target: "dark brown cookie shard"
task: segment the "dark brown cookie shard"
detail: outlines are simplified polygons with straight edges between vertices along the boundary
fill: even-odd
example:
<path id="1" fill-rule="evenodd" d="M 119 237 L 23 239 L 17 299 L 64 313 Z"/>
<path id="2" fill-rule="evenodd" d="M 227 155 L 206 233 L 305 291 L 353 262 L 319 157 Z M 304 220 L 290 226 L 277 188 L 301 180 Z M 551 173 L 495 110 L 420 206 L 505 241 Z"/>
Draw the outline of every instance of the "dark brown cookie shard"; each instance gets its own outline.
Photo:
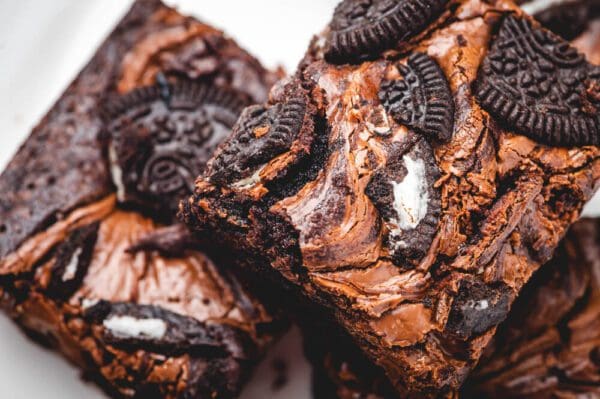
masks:
<path id="1" fill-rule="evenodd" d="M 344 0 L 337 7 L 330 25 L 330 29 L 325 50 L 327 60 L 331 62 L 344 62 L 376 56 L 382 51 L 391 48 L 399 41 L 407 40 L 419 33 L 435 18 L 440 15 L 448 0 Z"/>
<path id="2" fill-rule="evenodd" d="M 248 107 L 243 113 L 234 128 L 231 136 L 223 146 L 219 149 L 209 167 L 209 174 L 211 181 L 221 184 L 229 183 L 241 188 L 259 178 L 261 170 L 269 161 L 290 150 L 292 146 L 298 139 L 303 137 L 306 141 L 304 147 L 307 153 L 310 146 L 314 124 L 309 108 L 306 91 L 297 86 L 297 82 L 291 82 L 284 90 L 283 99 L 267 106 L 259 105 Z M 276 175 L 279 171 L 269 171 Z"/>
<path id="3" fill-rule="evenodd" d="M 473 280 L 461 280 L 458 293 L 453 302 L 452 306 L 446 326 L 446 330 L 463 339 L 467 339 L 485 332 L 502 322 L 506 317 L 510 308 L 511 294 L 511 288 L 501 282 L 494 286 L 490 286 L 479 280 L 475 279 Z"/>
<path id="4" fill-rule="evenodd" d="M 384 80 L 381 85 L 379 97 L 387 112 L 399 123 L 405 124 L 423 134 L 429 139 L 433 139 L 441 141 L 448 141 L 452 136 L 454 121 L 454 101 L 445 76 L 436 61 L 424 53 L 415 53 L 408 58 L 406 64 L 400 62 L 397 66 L 401 79 Z"/>
<path id="5" fill-rule="evenodd" d="M 137 303 L 100 301 L 85 311 L 85 319 L 92 324 L 101 325 L 103 330 L 103 338 L 108 344 L 129 349 L 136 348 L 149 351 L 171 355 L 179 355 L 187 353 L 191 353 L 221 357 L 227 354 L 226 339 L 232 337 L 227 337 L 223 330 L 227 328 L 222 325 L 208 325 L 193 318 L 180 315 L 157 306 L 135 304 Z"/>
<path id="6" fill-rule="evenodd" d="M 78 289 L 81 282 L 85 276 L 92 257 L 97 238 L 99 223 L 95 223 L 80 228 L 71 233 L 69 238 L 58 246 L 56 250 L 55 260 L 51 270 L 51 277 L 47 288 L 49 296 L 58 299 L 67 299 Z"/>
<path id="7" fill-rule="evenodd" d="M 113 101 L 107 103 L 105 115 L 106 123 L 106 135 L 109 139 L 108 150 L 113 180 L 117 188 L 118 199 L 122 202 L 134 202 L 163 212 L 166 220 L 172 218 L 177 209 L 177 200 L 192 192 L 194 177 L 202 172 L 211 154 L 229 133 L 237 117 L 247 103 L 239 93 L 207 84 L 182 82 L 175 85 L 162 84 L 135 90 Z"/>
<path id="8" fill-rule="evenodd" d="M 431 147 L 425 140 L 419 139 L 415 145 L 407 150 L 396 146 L 392 147 L 386 166 L 374 173 L 365 192 L 377 208 L 387 228 L 386 245 L 395 264 L 399 266 L 405 266 L 409 263 L 416 263 L 425 255 L 437 230 L 441 207 L 441 196 L 439 190 L 433 186 L 440 175 Z"/>
<path id="9" fill-rule="evenodd" d="M 187 250 L 198 244 L 198 242 L 187 228 L 181 224 L 173 224 L 175 225 L 160 228 L 156 231 L 142 237 L 133 245 L 126 250 L 132 254 L 139 252 L 150 252 L 155 251 L 166 257 L 175 257 L 179 256 Z"/>
<path id="10" fill-rule="evenodd" d="M 555 146 L 572 146 L 595 145 L 600 144 L 600 68 L 587 63 L 584 57 L 562 39 L 548 31 L 538 27 L 534 27 L 529 20 L 507 15 L 502 22 L 498 33 L 481 67 L 476 84 L 476 95 L 482 106 L 497 118 L 499 123 L 542 143 Z"/>

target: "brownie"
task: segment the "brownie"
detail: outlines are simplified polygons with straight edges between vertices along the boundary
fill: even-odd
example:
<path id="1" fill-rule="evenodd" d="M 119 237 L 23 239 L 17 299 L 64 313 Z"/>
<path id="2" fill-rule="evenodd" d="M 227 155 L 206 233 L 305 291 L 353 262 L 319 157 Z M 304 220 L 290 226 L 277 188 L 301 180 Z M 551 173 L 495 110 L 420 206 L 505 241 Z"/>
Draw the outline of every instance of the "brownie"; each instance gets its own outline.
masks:
<path id="1" fill-rule="evenodd" d="M 195 232 L 209 231 L 242 255 L 248 266 L 288 294 L 289 299 L 314 304 L 362 349 L 370 360 L 383 368 L 398 394 L 408 397 L 441 397 L 453 395 L 480 357 L 520 290 L 539 266 L 549 260 L 566 231 L 594 193 L 600 174 L 599 147 L 600 68 L 591 64 L 566 41 L 545 29 L 509 1 L 477 1 L 409 0 L 400 2 L 345 0 L 340 3 L 329 26 L 314 39 L 295 76 L 275 86 L 266 105 L 247 108 L 196 184 L 194 195 L 181 205 L 181 217 Z"/>
<path id="2" fill-rule="evenodd" d="M 33 338 L 59 350 L 115 397 L 162 398 L 211 398 L 235 396 L 270 342 L 279 334 L 284 325 L 230 269 L 228 260 L 199 250 L 201 246 L 175 218 L 178 200 L 191 194 L 194 177 L 203 171 L 212 151 L 225 139 L 243 108 L 253 103 L 266 101 L 269 88 L 277 78 L 220 31 L 152 0 L 138 0 L 24 143 L 0 177 L 0 290 L 3 308 Z M 207 249 L 216 247 L 216 243 L 203 242 Z"/>
<path id="3" fill-rule="evenodd" d="M 542 267 L 527 284 L 513 306 L 508 318 L 501 326 L 486 350 L 479 366 L 468 379 L 460 398 L 546 398 L 553 397 L 584 398 L 600 396 L 596 381 L 600 373 L 600 369 L 591 365 L 588 358 L 599 344 L 593 325 L 578 325 L 582 329 L 591 328 L 594 332 L 578 343 L 570 342 L 572 327 L 567 321 L 571 317 L 600 311 L 589 309 L 597 304 L 584 297 L 584 291 L 592 293 L 598 289 L 589 274 L 594 273 L 593 252 L 599 248 L 597 221 L 585 220 L 574 225 L 550 262 Z M 332 331 L 332 326 L 305 318 L 301 323 L 305 337 L 305 352 L 313 367 L 313 390 L 315 398 L 392 398 L 397 397 L 381 368 L 371 364 L 349 339 L 340 334 L 322 334 L 321 331 Z M 600 64 L 600 32 L 597 17 L 589 13 L 589 18 L 582 22 L 584 32 L 572 43 L 595 64 Z M 562 4 L 544 11 L 543 16 L 552 15 L 549 11 L 564 9 Z M 553 348 L 560 348 L 560 362 L 553 356 Z M 581 372 L 573 371 L 573 364 L 582 365 Z M 551 340 L 538 339 L 542 336 L 555 338 Z M 537 349 L 537 342 L 544 344 Z M 558 330 L 562 339 L 558 341 Z M 590 3 L 582 1 L 578 5 Z M 566 321 L 569 329 L 564 328 Z"/>

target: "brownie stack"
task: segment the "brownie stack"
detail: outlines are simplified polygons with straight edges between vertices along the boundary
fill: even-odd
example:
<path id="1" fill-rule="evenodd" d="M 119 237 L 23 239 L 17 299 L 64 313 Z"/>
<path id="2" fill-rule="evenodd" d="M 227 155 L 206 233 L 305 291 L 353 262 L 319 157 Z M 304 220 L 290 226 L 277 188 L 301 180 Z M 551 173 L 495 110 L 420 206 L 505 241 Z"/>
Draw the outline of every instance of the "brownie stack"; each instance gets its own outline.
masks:
<path id="1" fill-rule="evenodd" d="M 139 0 L 32 133 L 0 177 L 0 289 L 3 307 L 33 338 L 57 348 L 99 382 L 112 396 L 144 398 L 224 398 L 237 396 L 257 361 L 286 327 L 290 313 L 305 331 L 305 352 L 314 365 L 314 396 L 325 398 L 600 398 L 600 223 L 591 219 L 575 223 L 600 181 L 600 29 L 597 3 L 583 2 L 539 10 L 534 19 L 509 0 L 342 0 L 325 30 L 314 39 L 295 73 L 280 81 L 221 32 L 152 0 Z"/>

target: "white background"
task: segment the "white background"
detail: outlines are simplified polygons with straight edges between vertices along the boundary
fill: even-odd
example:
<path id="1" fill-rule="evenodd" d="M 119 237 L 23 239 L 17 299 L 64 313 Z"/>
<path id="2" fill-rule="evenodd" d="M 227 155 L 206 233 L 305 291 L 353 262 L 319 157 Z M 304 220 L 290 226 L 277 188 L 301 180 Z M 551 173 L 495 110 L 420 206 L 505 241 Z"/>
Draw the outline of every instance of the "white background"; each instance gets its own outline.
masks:
<path id="1" fill-rule="evenodd" d="M 129 7 L 131 0 L 0 0 L 0 14 L 3 18 L 0 28 L 0 170 L 6 164 L 35 123 L 39 120 L 92 55 L 99 44 Z M 337 0 L 170 0 L 169 4 L 225 30 L 243 46 L 270 67 L 282 65 L 289 71 L 293 71 L 312 35 L 322 29 L 329 19 Z M 106 397 L 93 385 L 82 382 L 77 371 L 54 353 L 41 348 L 27 340 L 7 318 L 0 316 L 0 398 L 21 399 L 39 398 L 50 399 L 97 399 Z M 299 333 L 294 331 L 281 341 L 259 368 L 256 376 L 243 394 L 243 399 L 306 399 L 310 398 L 309 383 L 309 369 L 301 354 Z M 289 381 L 281 391 L 273 392 L 270 387 L 275 376 L 271 364 L 274 357 L 284 358 L 288 366 Z M 592 205 L 588 207 L 588 214 L 597 214 L 600 206 Z"/>

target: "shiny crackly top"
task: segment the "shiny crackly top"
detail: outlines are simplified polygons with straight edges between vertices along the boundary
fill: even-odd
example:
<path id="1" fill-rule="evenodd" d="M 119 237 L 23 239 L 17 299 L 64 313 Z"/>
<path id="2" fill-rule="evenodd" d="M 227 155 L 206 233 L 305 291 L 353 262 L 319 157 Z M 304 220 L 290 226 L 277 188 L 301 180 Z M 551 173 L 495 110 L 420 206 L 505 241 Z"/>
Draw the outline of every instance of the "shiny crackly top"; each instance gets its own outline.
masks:
<path id="1" fill-rule="evenodd" d="M 499 328 L 475 370 L 470 376 L 461 392 L 461 396 L 470 397 L 504 398 L 509 397 L 545 398 L 551 395 L 565 397 L 588 397 L 598 391 L 597 385 L 599 364 L 597 358 L 599 330 L 592 326 L 600 321 L 600 303 L 598 299 L 598 254 L 598 220 L 582 220 L 573 225 L 550 262 L 538 270 L 520 294 L 507 319 Z M 314 364 L 322 369 L 325 381 L 316 387 L 322 389 L 333 389 L 339 398 L 352 398 L 358 395 L 367 395 L 374 398 L 387 397 L 382 391 L 387 389 L 381 370 L 371 367 L 364 370 L 364 360 L 356 355 L 337 338 L 325 337 L 331 349 L 311 352 Z M 598 24 L 593 19 L 585 32 L 571 43 L 592 62 L 597 63 L 596 58 L 600 53 L 600 37 L 597 33 Z M 309 324 L 307 331 L 309 336 L 320 340 L 319 329 Z"/>
<path id="2" fill-rule="evenodd" d="M 600 174 L 599 149 L 588 144 L 597 143 L 598 70 L 555 37 L 541 28 L 509 1 L 483 2 L 474 0 L 449 3 L 434 23 L 380 56 L 369 55 L 366 60 L 339 62 L 339 57 L 373 38 L 367 35 L 347 43 L 338 31 L 339 51 L 332 53 L 330 30 L 317 37 L 295 77 L 275 88 L 268 110 L 250 110 L 234 130 L 233 138 L 217 154 L 205 178 L 197 182 L 195 196 L 183 206 L 183 215 L 192 227 L 205 223 L 218 227 L 221 219 L 241 230 L 258 231 L 245 240 L 235 233 L 232 245 L 246 249 L 265 246 L 269 264 L 312 299 L 326 306 L 371 358 L 384 368 L 400 392 L 418 392 L 427 396 L 443 395 L 459 385 L 511 307 L 514 297 L 540 264 L 548 260 L 563 235 L 594 191 Z M 590 74 L 573 83 L 576 106 L 559 108 L 556 81 L 570 73 L 568 68 Z M 281 256 L 282 248 L 291 248 L 288 240 L 279 245 L 265 243 L 264 234 L 278 234 L 288 230 L 300 249 L 300 264 L 288 263 L 296 255 Z M 313 151 L 319 136 L 328 138 L 321 168 L 302 172 L 302 155 Z M 528 51 L 511 43 L 511 34 L 526 38 L 520 43 L 537 43 L 526 56 L 534 60 L 531 67 L 510 52 Z M 544 51 L 557 51 L 547 57 L 558 64 L 549 66 L 534 53 Z M 307 99 L 304 108 L 297 106 L 296 127 L 287 121 L 294 117 L 291 104 Z M 510 103 L 513 78 L 522 103 Z M 256 146 L 273 156 L 251 158 Z M 236 174 L 222 173 L 225 164 L 235 165 Z M 242 142 L 248 147 L 236 158 L 234 149 Z M 311 146 L 305 132 L 312 128 L 316 132 Z M 285 121 L 266 113 L 283 110 Z M 296 131 L 296 142 L 280 132 Z M 498 52 L 506 51 L 506 59 L 497 63 Z M 243 204 L 233 212 L 231 200 Z M 563 116 L 545 118 L 550 110 Z M 539 77 L 532 71 L 537 68 L 543 71 Z M 314 127 L 306 119 L 312 114 Z"/>
<path id="3" fill-rule="evenodd" d="M 593 397 L 599 395 L 600 345 L 600 262 L 598 240 L 598 220 L 583 220 L 574 225 L 554 259 L 537 273 L 515 303 L 515 308 L 488 348 L 479 365 L 466 386 L 466 390 L 473 397 L 479 396 L 505 398 L 531 398 L 562 397 L 568 398 Z"/>

